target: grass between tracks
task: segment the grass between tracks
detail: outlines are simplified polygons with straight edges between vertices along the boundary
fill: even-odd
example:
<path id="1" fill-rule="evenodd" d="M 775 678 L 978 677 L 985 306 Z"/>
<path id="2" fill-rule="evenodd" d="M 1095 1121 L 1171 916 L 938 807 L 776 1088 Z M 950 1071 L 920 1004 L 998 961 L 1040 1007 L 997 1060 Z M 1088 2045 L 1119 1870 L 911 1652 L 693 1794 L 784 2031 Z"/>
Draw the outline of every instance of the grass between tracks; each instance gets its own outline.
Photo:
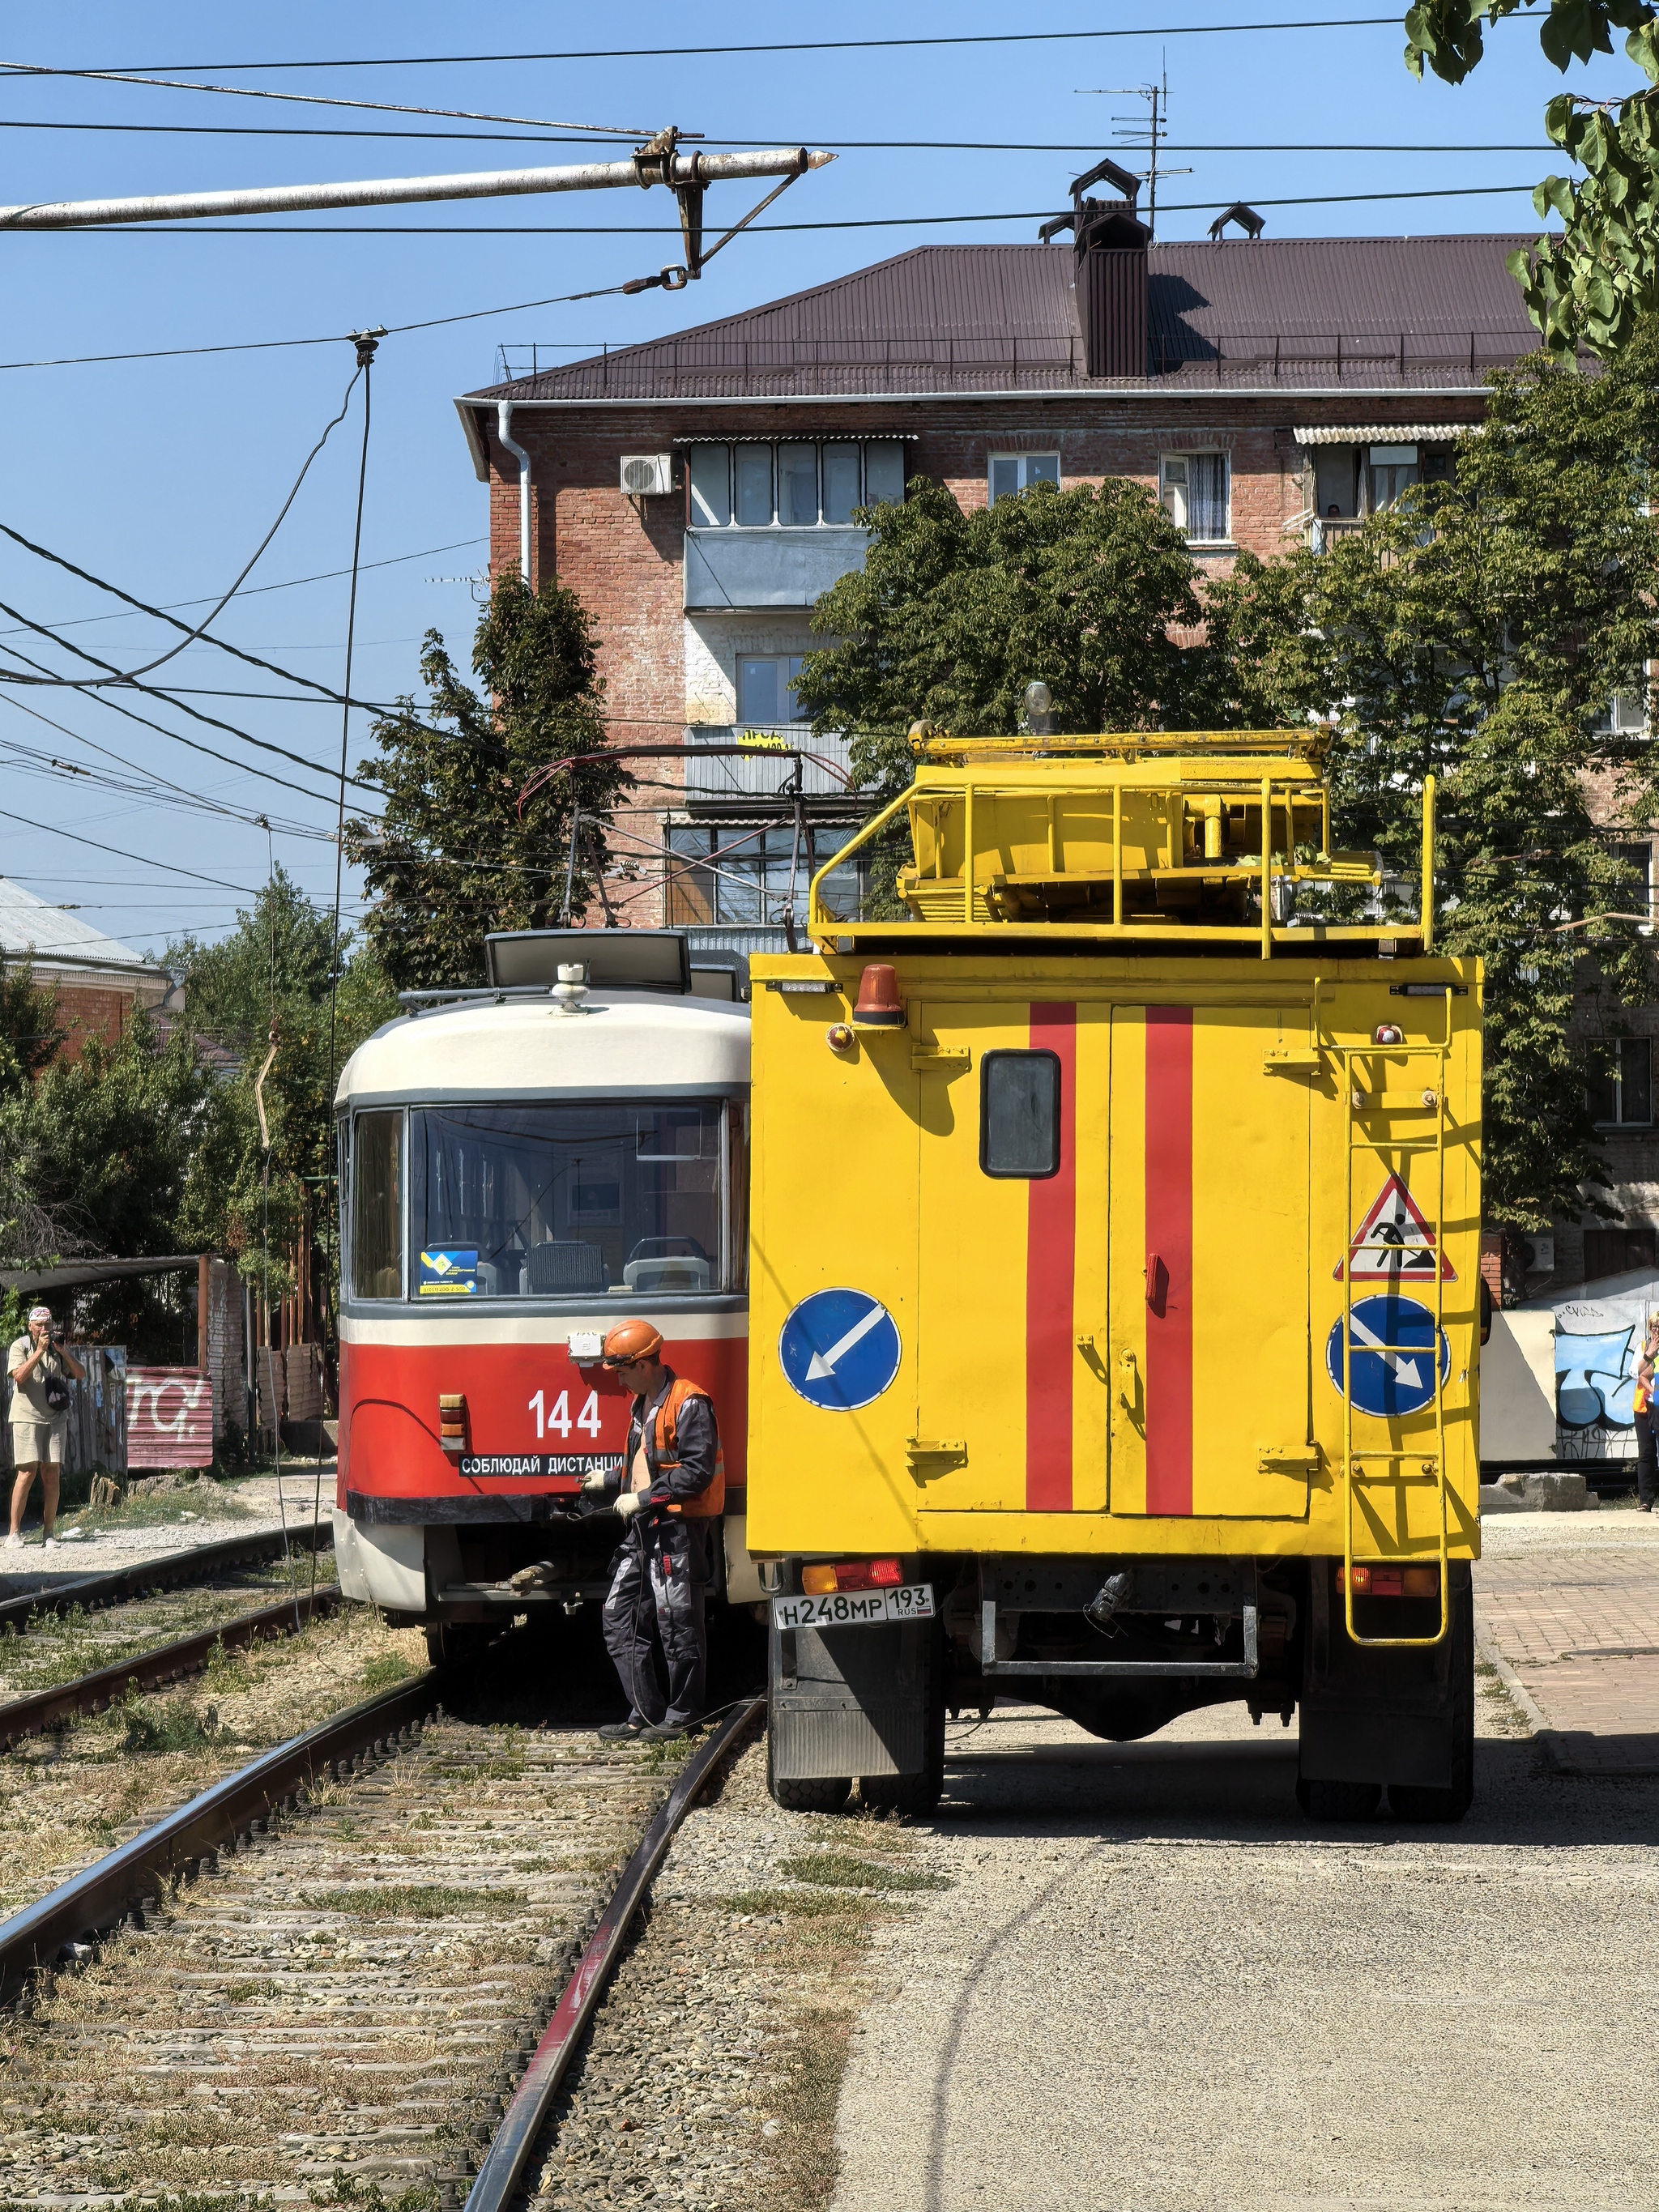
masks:
<path id="1" fill-rule="evenodd" d="M 280 1742 L 425 1664 L 419 1632 L 387 1630 L 368 1608 L 351 1605 L 289 1636 L 238 1650 L 216 1651 L 206 1670 L 178 1686 L 151 1693 L 134 1690 L 103 1714 L 81 1717 L 50 1735 L 26 1740 L 0 1755 L 0 1914 L 15 1911 L 267 1747 Z M 229 1610 L 240 1612 L 270 1600 L 270 1591 L 242 1589 Z M 151 1631 L 142 1641 L 146 1647 L 169 1639 Z M 59 1680 L 87 1669 L 74 1665 Z M 112 1663 L 103 1654 L 87 1663 Z"/>

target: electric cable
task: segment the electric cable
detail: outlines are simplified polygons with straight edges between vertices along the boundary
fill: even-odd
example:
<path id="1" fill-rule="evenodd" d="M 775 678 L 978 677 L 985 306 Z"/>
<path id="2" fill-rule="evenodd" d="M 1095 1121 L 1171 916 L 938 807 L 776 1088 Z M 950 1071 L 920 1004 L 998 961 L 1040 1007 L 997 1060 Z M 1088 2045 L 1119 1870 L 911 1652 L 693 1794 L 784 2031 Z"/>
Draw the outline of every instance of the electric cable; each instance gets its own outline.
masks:
<path id="1" fill-rule="evenodd" d="M 0 118 L 0 129 L 155 135 L 202 135 L 276 138 L 471 143 L 512 145 L 588 144 L 586 138 L 567 139 L 545 134 L 278 125 L 203 125 Z M 1378 153 L 1455 154 L 1559 151 L 1547 143 L 1350 143 L 1322 145 L 1315 142 L 1203 144 L 1160 141 L 1161 150 L 1212 153 Z M 830 150 L 1099 153 L 1099 141 L 1054 142 L 859 141 L 816 133 L 781 135 L 781 143 L 805 135 Z M 774 143 L 770 140 L 710 136 L 701 138 L 706 149 L 744 149 Z"/>
<path id="2" fill-rule="evenodd" d="M 1400 17 L 1394 16 L 1140 27 L 1092 30 L 941 35 L 896 38 L 684 46 L 631 49 L 400 56 L 278 61 L 137 64 L 121 65 L 120 75 L 158 69 L 191 73 L 208 70 L 239 74 L 264 71 L 481 64 L 526 62 L 672 58 L 781 52 L 811 52 L 1044 43 L 1068 43 L 1122 39 L 1331 28 L 1398 27 Z M 118 73 L 9 64 L 0 65 L 0 73 L 70 77 Z"/>
<path id="3" fill-rule="evenodd" d="M 204 633 L 230 602 L 285 520 L 312 465 L 323 449 L 332 429 L 343 421 L 358 375 L 363 373 L 361 368 L 354 373 L 338 412 L 328 423 L 305 460 L 275 520 L 237 577 L 199 624 L 186 630 L 182 641 L 155 659 L 134 669 L 103 678 L 76 679 L 74 688 L 89 690 L 116 683 L 130 683 L 170 661 Z M 58 684 L 69 679 L 13 677 L 12 681 Z M 6 532 L 20 544 L 27 543 L 15 532 Z M 173 626 L 185 630 L 185 626 L 174 621 Z"/>
<path id="4" fill-rule="evenodd" d="M 51 777 L 54 772 L 84 780 L 113 793 L 166 808 L 194 810 L 248 826 L 262 826 L 265 817 L 251 810 L 191 793 L 158 777 L 138 783 L 112 775 L 106 769 L 50 757 L 43 763 L 41 757 L 14 740 L 0 738 L 0 751 L 12 757 L 14 772 Z M 80 744 L 88 744 L 114 760 L 119 757 L 9 696 L 6 702 Z M 331 842 L 327 831 L 286 822 L 280 825 L 283 834 L 321 842 Z"/>
<path id="5" fill-rule="evenodd" d="M 486 538 L 477 537 L 362 564 L 363 572 L 432 556 L 447 550 L 459 550 L 489 543 Z M 248 588 L 240 595 L 245 600 L 252 597 L 339 578 L 349 571 L 318 572 L 313 575 Z M 53 627 L 58 630 L 130 618 L 119 613 L 59 620 Z M 167 612 L 209 604 L 208 596 L 180 602 L 167 603 L 160 611 Z"/>
<path id="6" fill-rule="evenodd" d="M 657 134 L 647 127 L 595 125 L 558 120 L 351 99 L 260 88 L 173 82 L 126 71 L 100 70 L 61 70 L 45 65 L 0 63 L 0 76 L 70 77 L 82 81 L 109 82 L 161 88 L 349 109 L 507 124 L 528 128 L 568 131 L 592 136 L 637 141 L 653 139 Z M 701 133 L 678 133 L 684 138 L 701 137 Z"/>
<path id="7" fill-rule="evenodd" d="M 152 860 L 122 848 L 105 844 L 53 823 L 34 823 L 16 813 L 10 813 L 8 819 L 17 826 L 63 837 L 146 867 L 175 874 L 252 897 L 258 895 L 232 882 L 166 862 Z"/>
<path id="8" fill-rule="evenodd" d="M 164 690 L 136 683 L 131 687 L 141 696 L 174 706 L 181 713 L 198 721 L 240 738 L 243 742 L 277 756 L 326 777 L 329 772 L 322 764 L 270 740 L 260 738 L 185 702 Z M 21 611 L 0 599 L 0 614 L 7 615 L 21 626 L 51 640 L 94 665 L 108 670 L 112 666 L 71 641 L 58 637 L 56 633 L 23 615 Z M 149 726 L 198 750 L 211 751 L 211 756 L 227 765 L 240 766 L 222 755 L 153 723 Z M 82 696 L 118 705 L 104 690 L 95 689 L 84 691 Z M 14 660 L 27 659 L 15 647 L 0 644 L 0 650 Z M 0 684 L 22 681 L 13 672 L 0 668 Z M 268 774 L 249 765 L 245 772 L 254 774 Z M 124 708 L 134 720 L 146 720 Z M 306 793 L 309 797 L 322 797 L 320 793 Z M 359 784 L 360 788 L 369 790 L 374 787 Z M 287 787 L 299 790 L 302 787 L 288 784 Z M 283 781 L 287 780 L 272 777 L 272 781 Z M 6 527 L 0 524 L 0 532 Z M 117 587 L 105 586 L 112 591 Z"/>
<path id="9" fill-rule="evenodd" d="M 245 223 L 234 217 L 226 222 L 79 226 L 54 234 L 65 236 L 240 237 L 251 235 L 474 237 L 477 236 L 680 238 L 679 229 L 666 226 L 420 224 L 312 224 Z M 1049 209 L 754 224 L 750 234 L 775 234 L 1049 221 L 1071 210 Z M 1255 208 L 1338 205 L 1410 200 L 1446 200 L 1472 197 L 1532 195 L 1534 182 L 1509 185 L 1426 188 L 1382 192 L 1324 193 L 1251 198 Z M 1213 198 L 1200 202 L 1169 204 L 1162 212 L 1210 212 L 1217 204 Z M 605 296 L 598 291 L 571 298 Z M 444 322 L 473 318 L 438 318 Z"/>

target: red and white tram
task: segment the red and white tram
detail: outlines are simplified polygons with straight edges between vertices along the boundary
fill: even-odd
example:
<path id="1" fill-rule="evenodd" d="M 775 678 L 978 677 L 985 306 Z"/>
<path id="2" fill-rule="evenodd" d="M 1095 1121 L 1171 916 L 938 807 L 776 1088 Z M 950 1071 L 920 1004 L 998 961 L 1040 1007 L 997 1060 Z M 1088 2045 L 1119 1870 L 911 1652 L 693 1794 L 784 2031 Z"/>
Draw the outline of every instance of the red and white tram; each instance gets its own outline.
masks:
<path id="1" fill-rule="evenodd" d="M 709 1390 L 720 1422 L 726 1475 L 726 1595 L 745 1602 L 761 1596 L 744 1544 L 747 1370 L 746 1209 L 750 1022 L 730 968 L 696 970 L 678 932 L 557 932 L 491 939 L 488 988 L 405 995 L 408 1012 L 370 1036 L 344 1066 L 336 1099 L 343 1212 L 339 1444 L 334 1524 L 341 1589 L 446 1646 L 514 1610 L 601 1597 L 620 1522 L 580 1486 L 588 1471 L 621 1460 L 629 1401 L 598 1362 L 603 1334 L 617 1320 L 638 1313 L 662 1329 L 669 1364 Z M 544 1561 L 538 1588 L 514 1590 L 510 1577 Z"/>

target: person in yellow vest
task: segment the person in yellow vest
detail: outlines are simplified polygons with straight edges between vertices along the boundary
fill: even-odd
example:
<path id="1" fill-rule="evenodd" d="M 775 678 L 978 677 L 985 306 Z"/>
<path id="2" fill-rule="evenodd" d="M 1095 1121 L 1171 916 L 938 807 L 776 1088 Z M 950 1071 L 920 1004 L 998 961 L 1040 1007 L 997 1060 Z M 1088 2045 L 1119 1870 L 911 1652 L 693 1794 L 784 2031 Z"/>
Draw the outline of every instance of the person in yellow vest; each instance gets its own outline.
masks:
<path id="1" fill-rule="evenodd" d="M 662 1334 L 648 1322 L 631 1318 L 611 1328 L 603 1343 L 603 1362 L 634 1395 L 623 1464 L 611 1473 L 589 1475 L 585 1489 L 612 1493 L 626 1528 L 602 1615 L 606 1645 L 630 1702 L 627 1720 L 599 1728 L 604 1740 L 669 1740 L 685 1736 L 702 1716 L 706 1690 L 707 1654 L 704 1594 L 710 1575 L 709 1540 L 724 1508 L 724 1471 L 714 1408 L 707 1393 L 664 1364 Z M 651 1606 L 669 1677 L 665 1698 L 654 1662 L 647 1606 Z"/>

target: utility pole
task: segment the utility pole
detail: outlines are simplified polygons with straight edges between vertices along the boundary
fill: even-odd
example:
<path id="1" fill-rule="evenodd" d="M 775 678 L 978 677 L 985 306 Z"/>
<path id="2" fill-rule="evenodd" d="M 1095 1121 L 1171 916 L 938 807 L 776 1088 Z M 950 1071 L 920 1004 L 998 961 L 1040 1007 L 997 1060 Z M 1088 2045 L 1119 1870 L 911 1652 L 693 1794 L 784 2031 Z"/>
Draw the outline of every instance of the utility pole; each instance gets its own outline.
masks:
<path id="1" fill-rule="evenodd" d="M 831 153 L 797 146 L 728 154 L 680 151 L 678 128 L 671 125 L 623 161 L 526 169 L 251 188 L 0 207 L 0 230 L 29 231 L 429 203 L 599 189 L 665 185 L 679 204 L 684 260 L 625 288 L 678 289 L 700 276 L 706 262 L 798 177 L 837 158 Z M 706 186 L 718 182 L 779 177 L 783 181 L 710 247 L 702 245 L 702 199 Z"/>

